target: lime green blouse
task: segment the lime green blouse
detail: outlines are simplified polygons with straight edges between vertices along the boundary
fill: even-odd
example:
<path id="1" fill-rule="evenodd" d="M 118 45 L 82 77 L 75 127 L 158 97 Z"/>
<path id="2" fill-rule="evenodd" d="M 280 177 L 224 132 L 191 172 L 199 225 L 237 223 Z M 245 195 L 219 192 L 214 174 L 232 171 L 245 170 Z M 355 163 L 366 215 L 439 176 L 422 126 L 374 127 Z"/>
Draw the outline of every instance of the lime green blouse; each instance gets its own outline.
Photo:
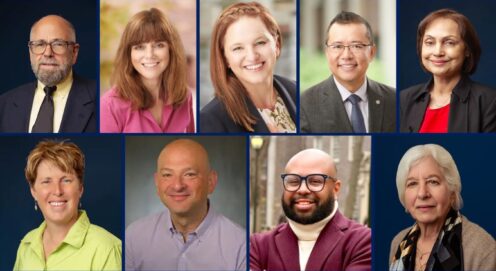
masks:
<path id="1" fill-rule="evenodd" d="M 61 244 L 45 260 L 43 248 L 42 236 L 46 226 L 46 222 L 44 222 L 37 228 L 28 233 L 22 240 L 18 249 L 14 270 L 121 270 L 121 263 L 122 247 L 120 239 L 119 239 L 101 227 L 91 224 L 87 216 L 85 211 L 80 211 L 80 215 L 77 221 L 71 228 Z"/>

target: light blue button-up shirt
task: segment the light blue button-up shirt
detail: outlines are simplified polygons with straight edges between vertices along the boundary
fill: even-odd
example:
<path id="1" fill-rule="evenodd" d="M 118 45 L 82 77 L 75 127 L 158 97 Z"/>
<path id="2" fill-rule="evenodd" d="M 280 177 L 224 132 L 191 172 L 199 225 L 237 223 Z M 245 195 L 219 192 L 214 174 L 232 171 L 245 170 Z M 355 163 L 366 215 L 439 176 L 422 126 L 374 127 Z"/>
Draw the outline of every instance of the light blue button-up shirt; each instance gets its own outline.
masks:
<path id="1" fill-rule="evenodd" d="M 222 215 L 215 212 L 211 205 L 208 214 L 195 231 L 189 234 L 186 242 L 184 242 L 181 233 L 177 232 L 173 226 L 170 215 L 168 210 L 146 217 L 134 222 L 126 228 L 125 251 L 125 262 L 126 270 L 246 270 L 246 230 L 231 221 Z"/>

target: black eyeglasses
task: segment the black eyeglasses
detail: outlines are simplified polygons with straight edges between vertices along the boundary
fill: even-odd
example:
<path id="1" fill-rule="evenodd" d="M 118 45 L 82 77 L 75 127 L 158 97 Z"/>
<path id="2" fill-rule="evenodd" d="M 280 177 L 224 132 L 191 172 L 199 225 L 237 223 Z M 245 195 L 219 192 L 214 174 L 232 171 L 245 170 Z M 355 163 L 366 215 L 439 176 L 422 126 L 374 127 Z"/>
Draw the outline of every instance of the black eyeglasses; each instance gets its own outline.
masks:
<path id="1" fill-rule="evenodd" d="M 309 191 L 316 192 L 320 192 L 324 188 L 326 179 L 330 179 L 334 181 L 336 180 L 336 178 L 323 174 L 312 174 L 305 176 L 301 176 L 297 174 L 281 174 L 281 176 L 285 190 L 289 192 L 293 192 L 298 191 L 301 185 L 304 180 Z"/>
<path id="2" fill-rule="evenodd" d="M 367 47 L 372 46 L 372 44 L 368 44 L 358 43 L 348 45 L 338 44 L 332 44 L 328 45 L 326 42 L 325 46 L 331 50 L 331 52 L 338 54 L 342 53 L 347 48 L 349 48 L 350 51 L 354 53 L 360 53 L 364 52 Z"/>
<path id="3" fill-rule="evenodd" d="M 52 51 L 57 54 L 64 54 L 67 50 L 68 46 L 72 45 L 76 45 L 77 43 L 70 41 L 60 40 L 56 40 L 49 42 L 47 42 L 43 40 L 40 40 L 36 41 L 30 41 L 28 42 L 28 46 L 33 54 L 39 55 L 44 53 L 47 47 L 47 45 L 50 45 Z"/>

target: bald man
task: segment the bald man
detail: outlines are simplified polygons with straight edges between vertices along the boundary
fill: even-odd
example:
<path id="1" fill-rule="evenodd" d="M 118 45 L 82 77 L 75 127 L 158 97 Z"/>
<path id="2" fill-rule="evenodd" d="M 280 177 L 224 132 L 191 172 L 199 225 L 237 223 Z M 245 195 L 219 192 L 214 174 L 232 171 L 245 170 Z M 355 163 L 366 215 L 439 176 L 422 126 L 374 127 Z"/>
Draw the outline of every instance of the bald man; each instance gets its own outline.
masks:
<path id="1" fill-rule="evenodd" d="M 270 232 L 253 234 L 250 239 L 250 270 L 371 270 L 371 233 L 370 229 L 343 216 L 338 209 L 338 204 L 336 200 L 339 194 L 341 182 L 336 176 L 337 170 L 332 158 L 325 152 L 315 149 L 307 149 L 298 153 L 289 160 L 285 168 L 285 173 L 281 175 L 284 189 L 282 200 L 283 210 L 287 217 L 288 222 L 279 225 Z"/>
<path id="2" fill-rule="evenodd" d="M 216 171 L 211 169 L 207 152 L 202 145 L 192 140 L 180 139 L 167 144 L 161 152 L 157 161 L 157 170 L 154 176 L 157 194 L 166 208 L 163 212 L 146 217 L 132 223 L 126 230 L 126 270 L 246 270 L 246 234 L 245 230 L 220 214 L 215 212 L 209 203 L 208 196 L 214 192 L 218 180 Z"/>
<path id="3" fill-rule="evenodd" d="M 0 132 L 56 133 L 61 132 L 72 132 L 76 133 L 89 132 L 96 132 L 96 85 L 95 81 L 84 79 L 76 75 L 71 67 L 76 63 L 80 47 L 76 40 L 76 34 L 73 25 L 62 17 L 55 15 L 48 15 L 35 22 L 31 29 L 29 43 L 28 42 L 31 66 L 37 81 L 23 85 L 7 92 L 0 97 Z"/>

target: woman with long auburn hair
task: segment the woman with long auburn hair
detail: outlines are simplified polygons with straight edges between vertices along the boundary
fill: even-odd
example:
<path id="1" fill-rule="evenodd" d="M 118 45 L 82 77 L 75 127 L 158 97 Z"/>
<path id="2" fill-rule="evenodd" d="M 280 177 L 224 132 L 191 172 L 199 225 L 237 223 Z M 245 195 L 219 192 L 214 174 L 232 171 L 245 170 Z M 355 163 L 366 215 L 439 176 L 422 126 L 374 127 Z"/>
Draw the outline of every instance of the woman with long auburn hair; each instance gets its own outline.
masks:
<path id="1" fill-rule="evenodd" d="M 294 81 L 275 75 L 274 70 L 277 59 L 280 55 L 282 43 L 281 31 L 275 20 L 266 8 L 257 2 L 233 4 L 225 9 L 217 20 L 213 30 L 211 42 L 210 70 L 212 82 L 215 89 L 215 98 L 201 110 L 200 119 L 200 128 L 201 132 L 223 133 L 228 132 L 246 132 L 277 133 L 296 132 L 295 118 L 296 112 L 296 85 Z"/>
<path id="2" fill-rule="evenodd" d="M 128 23 L 121 38 L 115 61 L 115 67 L 111 82 L 113 87 L 102 96 L 100 106 L 100 131 L 117 133 L 126 132 L 160 133 L 165 132 L 194 132 L 194 119 L 192 107 L 192 95 L 187 86 L 186 71 L 186 56 L 178 32 L 161 11 L 155 8 L 136 13 Z"/>

